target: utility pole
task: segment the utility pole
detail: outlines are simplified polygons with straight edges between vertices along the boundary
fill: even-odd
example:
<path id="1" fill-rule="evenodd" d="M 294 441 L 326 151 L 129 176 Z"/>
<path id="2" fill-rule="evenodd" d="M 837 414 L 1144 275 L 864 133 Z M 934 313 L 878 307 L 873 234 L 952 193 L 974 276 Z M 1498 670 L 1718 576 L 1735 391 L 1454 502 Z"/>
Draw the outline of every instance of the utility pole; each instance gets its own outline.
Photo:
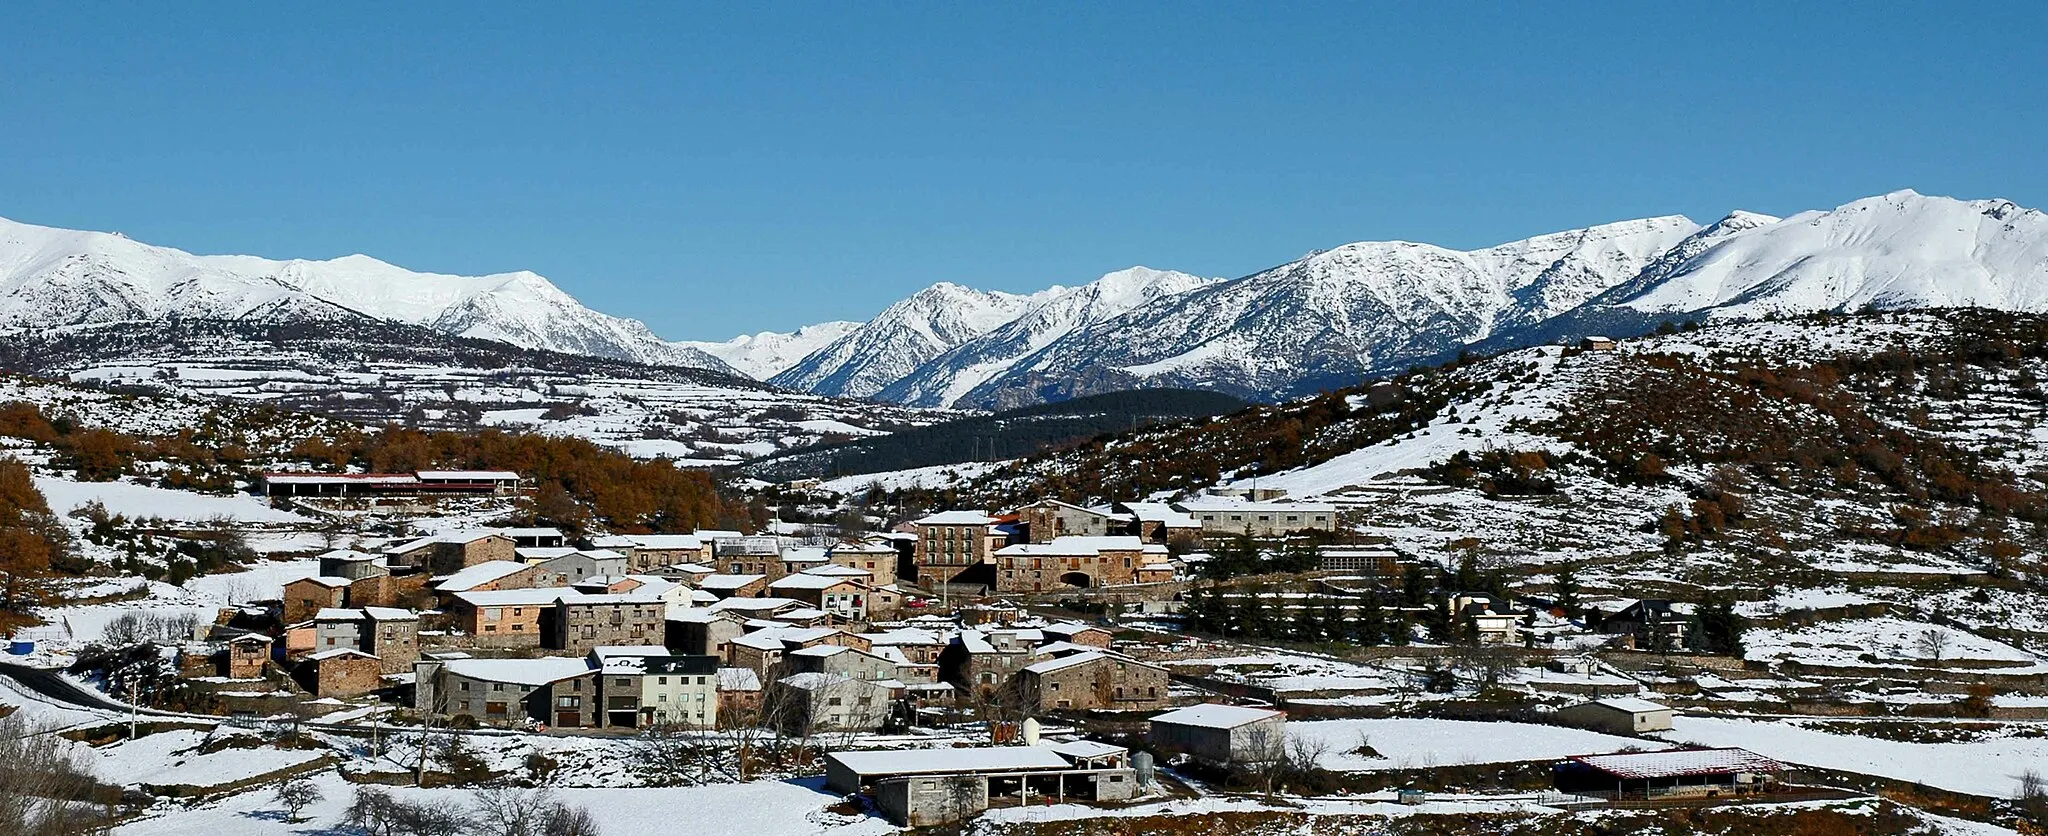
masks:
<path id="1" fill-rule="evenodd" d="M 128 683 L 129 699 L 131 710 L 131 717 L 129 725 L 129 741 L 136 739 L 138 730 L 139 708 L 137 704 L 138 694 L 138 683 L 131 677 Z"/>

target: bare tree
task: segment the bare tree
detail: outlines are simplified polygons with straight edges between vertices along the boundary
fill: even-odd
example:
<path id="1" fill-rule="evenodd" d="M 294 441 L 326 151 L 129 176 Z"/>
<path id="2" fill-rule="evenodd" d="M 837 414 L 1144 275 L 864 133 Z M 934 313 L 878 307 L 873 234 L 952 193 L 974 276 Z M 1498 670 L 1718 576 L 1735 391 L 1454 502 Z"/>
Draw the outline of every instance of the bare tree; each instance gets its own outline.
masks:
<path id="1" fill-rule="evenodd" d="M 1937 663 L 1941 662 L 1951 641 L 1951 637 L 1948 632 L 1939 628 L 1928 628 L 1920 633 L 1915 640 L 1915 645 L 1921 655 Z"/>
<path id="2" fill-rule="evenodd" d="M 362 830 L 370 836 L 462 836 L 471 824 L 463 812 L 424 802 L 417 803 L 401 800 L 380 787 L 364 786 L 357 789 L 354 800 L 343 816 L 342 823 Z"/>
<path id="3" fill-rule="evenodd" d="M 16 713 L 0 719 L 0 833 L 39 834 L 81 834 L 103 830 L 105 817 L 87 803 L 97 785 L 85 765 L 73 757 L 52 728 L 31 724 Z"/>
<path id="4" fill-rule="evenodd" d="M 317 803 L 323 799 L 323 794 L 309 778 L 302 775 L 290 779 L 278 786 L 274 798 L 286 810 L 289 822 L 299 822 L 304 820 L 301 814 L 305 808 Z"/>

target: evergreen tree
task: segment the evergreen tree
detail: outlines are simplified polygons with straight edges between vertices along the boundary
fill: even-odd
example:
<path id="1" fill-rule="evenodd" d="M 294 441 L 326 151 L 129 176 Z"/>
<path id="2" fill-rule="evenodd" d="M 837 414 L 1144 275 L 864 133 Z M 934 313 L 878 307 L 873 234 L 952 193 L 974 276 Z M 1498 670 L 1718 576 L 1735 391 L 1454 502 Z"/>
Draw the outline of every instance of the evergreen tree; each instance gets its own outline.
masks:
<path id="1" fill-rule="evenodd" d="M 1324 639 L 1324 625 L 1322 621 L 1322 601 L 1312 598 L 1298 600 L 1283 598 L 1290 605 L 1297 607 L 1288 619 L 1290 638 L 1302 642 L 1318 642 Z"/>
<path id="2" fill-rule="evenodd" d="M 1325 638 L 1331 641 L 1342 641 L 1349 637 L 1348 624 L 1345 613 L 1343 600 L 1333 596 L 1322 596 L 1319 609 L 1321 625 Z"/>
<path id="3" fill-rule="evenodd" d="M 1711 591 L 1701 603 L 1697 611 L 1699 623 L 1697 649 L 1710 653 L 1723 653 L 1738 657 L 1744 653 L 1742 635 L 1747 628 L 1746 620 L 1735 613 L 1731 601 Z"/>
<path id="4" fill-rule="evenodd" d="M 1401 586 L 1401 603 L 1405 606 L 1420 606 L 1428 603 L 1429 589 L 1425 572 L 1419 565 L 1411 564 L 1404 570 Z"/>
<path id="5" fill-rule="evenodd" d="M 1354 641 L 1363 646 L 1376 646 L 1387 640 L 1388 623 L 1378 594 L 1369 594 L 1360 604 L 1359 616 L 1351 632 Z"/>
<path id="6" fill-rule="evenodd" d="M 1581 586 L 1572 567 L 1568 563 L 1559 569 L 1552 584 L 1554 604 L 1569 616 L 1576 617 L 1581 607 L 1580 594 Z"/>

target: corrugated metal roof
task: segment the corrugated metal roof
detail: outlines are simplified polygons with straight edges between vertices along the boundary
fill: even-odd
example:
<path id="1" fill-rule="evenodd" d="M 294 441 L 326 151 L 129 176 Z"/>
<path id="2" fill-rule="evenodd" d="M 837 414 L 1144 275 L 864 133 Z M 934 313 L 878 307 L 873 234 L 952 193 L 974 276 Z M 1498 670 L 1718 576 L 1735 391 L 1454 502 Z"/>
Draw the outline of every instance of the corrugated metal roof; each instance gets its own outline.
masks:
<path id="1" fill-rule="evenodd" d="M 1739 748 L 1717 749 L 1679 749 L 1655 752 L 1578 756 L 1570 760 L 1623 779 L 1647 779 L 1744 772 L 1781 772 L 1787 770 L 1787 765 L 1764 756 Z"/>

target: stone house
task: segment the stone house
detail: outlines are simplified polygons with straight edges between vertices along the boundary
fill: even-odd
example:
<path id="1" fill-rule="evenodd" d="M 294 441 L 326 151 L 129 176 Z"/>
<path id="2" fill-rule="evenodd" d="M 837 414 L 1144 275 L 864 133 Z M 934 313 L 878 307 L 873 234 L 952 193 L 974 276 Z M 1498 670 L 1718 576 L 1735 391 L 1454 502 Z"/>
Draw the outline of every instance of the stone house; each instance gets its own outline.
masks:
<path id="1" fill-rule="evenodd" d="M 381 556 L 349 549 L 335 549 L 318 556 L 319 576 L 344 578 L 353 581 L 375 576 L 390 574 Z"/>
<path id="2" fill-rule="evenodd" d="M 539 582 L 543 571 L 539 566 L 511 560 L 495 560 L 480 563 L 432 580 L 436 593 L 444 595 L 466 592 L 538 588 L 552 585 Z"/>
<path id="3" fill-rule="evenodd" d="M 1158 710 L 1170 703 L 1167 669 L 1118 655 L 1100 652 L 1083 652 L 1026 665 L 1019 674 L 1019 692 L 1027 711 L 1041 712 L 1055 710 Z"/>
<path id="4" fill-rule="evenodd" d="M 876 682 L 896 680 L 897 666 L 894 661 L 875 653 L 837 645 L 818 645 L 785 653 L 785 667 L 792 672 L 808 672 L 825 673 Z"/>
<path id="5" fill-rule="evenodd" d="M 713 564 L 720 574 L 759 575 L 768 581 L 783 575 L 782 541 L 775 536 L 725 537 L 713 542 Z"/>
<path id="6" fill-rule="evenodd" d="M 281 619 L 285 624 L 294 624 L 310 620 L 322 609 L 346 607 L 350 579 L 338 577 L 315 576 L 294 580 L 286 583 L 283 588 Z"/>
<path id="7" fill-rule="evenodd" d="M 1131 534 L 1132 516 L 1107 508 L 1089 508 L 1053 499 L 1046 499 L 1017 509 L 1016 513 L 1030 543 L 1045 544 L 1067 536 L 1098 537 Z"/>
<path id="8" fill-rule="evenodd" d="M 681 563 L 711 563 L 712 559 L 710 542 L 694 534 L 616 534 L 611 536 L 593 538 L 590 542 L 591 547 L 611 550 L 625 555 L 627 572 L 646 572 Z"/>
<path id="9" fill-rule="evenodd" d="M 729 643 L 744 632 L 743 617 L 699 608 L 679 613 L 672 611 L 666 617 L 666 645 L 688 655 L 708 655 L 723 659 L 729 658 Z"/>
<path id="10" fill-rule="evenodd" d="M 1128 502 L 1113 505 L 1116 510 L 1129 514 L 1134 519 L 1135 534 L 1148 543 L 1164 545 L 1177 542 L 1190 543 L 1201 538 L 1202 525 L 1196 518 L 1165 503 Z"/>
<path id="11" fill-rule="evenodd" d="M 822 673 L 799 673 L 777 679 L 771 684 L 764 698 L 769 721 L 777 728 L 798 735 L 827 731 L 870 731 L 881 728 L 887 721 L 893 708 L 894 696 L 890 688 L 875 682 Z"/>
<path id="12" fill-rule="evenodd" d="M 1051 624 L 1039 629 L 1048 639 L 1062 641 L 1104 649 L 1109 649 L 1113 638 L 1112 632 L 1103 627 L 1070 621 Z"/>
<path id="13" fill-rule="evenodd" d="M 1139 564 L 1144 560 L 1146 544 L 1137 536 L 1064 536 L 1050 542 L 1010 545 L 993 553 L 996 566 L 996 589 L 1000 592 L 1025 592 L 1134 584 Z"/>
<path id="14" fill-rule="evenodd" d="M 362 632 L 366 616 L 361 609 L 345 608 L 328 608 L 319 611 L 311 620 L 314 628 L 313 652 L 322 652 L 338 649 L 363 649 Z"/>
<path id="15" fill-rule="evenodd" d="M 232 679 L 253 679 L 261 677 L 269 660 L 273 641 L 270 637 L 254 633 L 247 633 L 228 639 L 220 657 L 219 675 Z"/>
<path id="16" fill-rule="evenodd" d="M 761 716 L 764 691 L 761 677 L 756 670 L 745 668 L 720 667 L 717 671 L 717 690 L 716 695 L 720 727 L 750 726 L 758 724 Z"/>
<path id="17" fill-rule="evenodd" d="M 383 663 L 383 673 L 392 674 L 410 671 L 419 654 L 419 615 L 407 609 L 370 606 L 362 608 L 365 618 L 360 631 L 362 651 L 376 655 Z"/>
<path id="18" fill-rule="evenodd" d="M 560 597 L 550 647 L 583 654 L 600 645 L 642 645 L 663 643 L 666 638 L 666 603 L 656 596 L 630 593 L 597 595 L 569 592 Z"/>
<path id="19" fill-rule="evenodd" d="M 355 697 L 377 690 L 381 685 L 382 663 L 376 656 L 351 648 L 342 647 L 318 652 L 306 656 L 299 665 L 299 679 L 302 685 L 319 697 Z"/>
<path id="20" fill-rule="evenodd" d="M 739 598 L 758 597 L 765 593 L 769 580 L 765 574 L 725 574 L 721 573 L 704 577 L 698 581 L 697 587 L 721 598 Z"/>
<path id="21" fill-rule="evenodd" d="M 1007 535 L 996 533 L 993 528 L 999 521 L 983 511 L 940 511 L 912 522 L 917 538 L 912 558 L 921 583 L 951 582 L 973 568 L 988 563 L 994 550 L 1007 542 Z"/>
<path id="22" fill-rule="evenodd" d="M 1032 645 L 1018 639 L 1013 633 L 964 630 L 942 651 L 938 664 L 942 679 L 964 690 L 973 689 L 991 690 L 1003 687 L 1028 663 L 1032 652 Z"/>
<path id="23" fill-rule="evenodd" d="M 715 727 L 717 703 L 717 660 L 703 656 L 675 656 L 658 646 L 595 647 L 590 654 L 591 664 L 598 669 L 598 686 L 603 708 L 599 723 L 605 727 L 635 728 L 653 726 Z"/>
<path id="24" fill-rule="evenodd" d="M 599 549 L 591 550 L 560 549 L 555 550 L 528 549 L 520 551 L 532 554 L 546 553 L 550 556 L 537 559 L 522 554 L 522 559 L 539 569 L 538 586 L 572 586 L 594 577 L 613 577 L 626 575 L 628 568 L 628 561 L 625 555 L 616 551 Z"/>
<path id="25" fill-rule="evenodd" d="M 570 592 L 562 589 L 511 589 L 458 593 L 451 599 L 449 607 L 457 626 L 467 634 L 476 646 L 507 648 L 540 648 L 546 638 L 543 634 L 543 614 L 551 611 L 561 596 Z"/>
<path id="26" fill-rule="evenodd" d="M 887 585 L 896 583 L 898 579 L 898 553 L 894 546 L 885 542 L 863 541 L 856 543 L 841 543 L 832 547 L 829 553 L 829 559 L 832 564 L 867 571 L 871 582 L 877 585 Z"/>
<path id="27" fill-rule="evenodd" d="M 500 533 L 489 531 L 469 531 L 444 534 L 412 541 L 389 548 L 385 551 L 389 565 L 424 569 L 433 574 L 448 574 L 491 560 L 515 560 L 516 541 Z"/>
<path id="28" fill-rule="evenodd" d="M 852 578 L 815 574 L 799 573 L 786 576 L 768 584 L 767 589 L 770 594 L 802 602 L 819 609 L 842 621 L 861 622 L 867 619 L 868 587 L 860 581 Z"/>
<path id="29" fill-rule="evenodd" d="M 596 672 L 584 658 L 545 657 L 529 659 L 424 658 L 415 664 L 415 709 L 439 716 L 468 715 L 487 725 L 516 725 L 530 721 L 570 728 L 593 726 L 598 722 Z"/>

